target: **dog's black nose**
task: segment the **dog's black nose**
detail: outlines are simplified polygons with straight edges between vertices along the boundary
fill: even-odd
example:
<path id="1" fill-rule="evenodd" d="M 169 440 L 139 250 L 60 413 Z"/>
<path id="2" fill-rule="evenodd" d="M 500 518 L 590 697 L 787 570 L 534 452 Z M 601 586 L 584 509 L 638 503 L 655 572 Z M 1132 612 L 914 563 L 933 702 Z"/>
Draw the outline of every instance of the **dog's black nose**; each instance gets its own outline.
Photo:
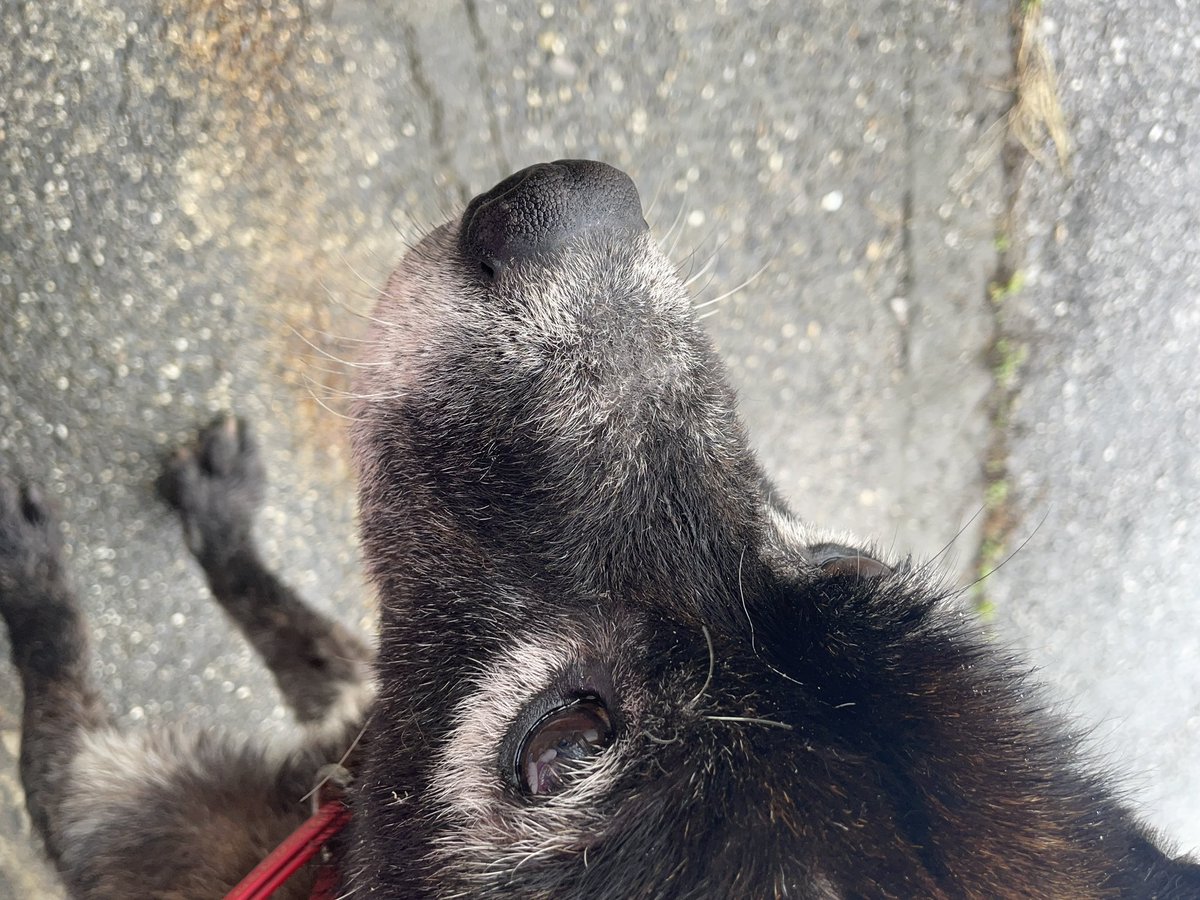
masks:
<path id="1" fill-rule="evenodd" d="M 587 160 L 562 160 L 528 167 L 512 175 L 471 201 L 463 216 L 459 239 L 461 251 L 490 277 L 515 262 L 554 249 L 585 232 L 595 230 L 638 232 L 647 229 L 637 189 L 628 175 L 604 163 Z"/>

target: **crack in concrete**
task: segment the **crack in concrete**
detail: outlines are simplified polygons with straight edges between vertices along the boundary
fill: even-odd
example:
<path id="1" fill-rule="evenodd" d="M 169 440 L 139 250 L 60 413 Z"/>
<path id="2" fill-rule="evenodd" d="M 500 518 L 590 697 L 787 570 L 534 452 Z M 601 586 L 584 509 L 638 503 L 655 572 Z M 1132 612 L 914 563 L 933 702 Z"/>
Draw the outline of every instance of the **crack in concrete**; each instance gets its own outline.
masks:
<path id="1" fill-rule="evenodd" d="M 504 149 L 499 120 L 494 105 L 489 100 L 487 87 L 491 83 L 486 63 L 489 53 L 487 43 L 479 20 L 478 9 L 475 0 L 463 0 L 464 6 L 474 41 L 477 71 L 480 87 L 480 93 L 487 116 L 490 139 L 496 158 L 498 169 L 498 179 L 506 176 L 513 170 Z"/>
<path id="2" fill-rule="evenodd" d="M 408 57 L 410 78 L 417 93 L 426 105 L 430 115 L 430 138 L 440 169 L 450 183 L 460 202 L 464 207 L 470 198 L 470 192 L 458 177 L 446 140 L 445 129 L 445 109 L 425 73 L 422 57 L 418 49 L 416 31 L 409 22 L 401 22 L 401 28 Z"/>
<path id="3" fill-rule="evenodd" d="M 916 311 L 914 299 L 915 275 L 913 236 L 914 198 L 916 171 L 914 156 L 915 102 L 915 86 L 912 70 L 911 35 L 906 39 L 909 46 L 905 91 L 907 99 L 903 106 L 904 146 L 905 158 L 905 188 L 902 198 L 900 230 L 900 251 L 902 266 L 899 281 L 899 297 L 905 305 L 902 309 L 890 310 L 897 321 L 899 342 L 897 364 L 902 374 L 906 377 L 910 374 L 911 346 L 911 328 Z"/>
<path id="4" fill-rule="evenodd" d="M 903 18 L 905 55 L 903 91 L 901 95 L 904 157 L 904 184 L 899 235 L 901 266 L 897 296 L 890 301 L 890 313 L 896 318 L 898 343 L 896 366 L 900 381 L 910 381 L 914 375 L 911 369 L 911 331 L 917 310 L 915 301 L 916 273 L 913 222 L 915 214 L 916 169 L 914 149 L 916 121 L 915 112 L 916 100 L 913 46 L 915 39 L 912 8 L 906 5 Z M 902 403 L 901 430 L 902 459 L 907 459 L 913 446 L 916 427 L 916 411 L 912 402 Z M 909 467 L 902 465 L 899 470 L 899 488 L 902 496 L 908 496 L 910 484 Z M 911 386 L 904 392 L 911 393 Z"/>

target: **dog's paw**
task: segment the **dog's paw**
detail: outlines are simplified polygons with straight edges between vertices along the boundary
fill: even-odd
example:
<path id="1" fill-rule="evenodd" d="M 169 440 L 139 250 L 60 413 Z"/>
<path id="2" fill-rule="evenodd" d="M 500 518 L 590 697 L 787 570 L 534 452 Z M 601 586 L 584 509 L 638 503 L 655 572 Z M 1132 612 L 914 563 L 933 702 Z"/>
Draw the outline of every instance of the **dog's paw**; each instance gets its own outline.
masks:
<path id="1" fill-rule="evenodd" d="M 197 556 L 220 555 L 223 549 L 236 549 L 249 539 L 254 516 L 261 504 L 265 485 L 265 473 L 253 435 L 245 421 L 231 416 L 224 416 L 202 429 L 195 444 L 177 450 L 168 460 L 157 482 L 159 493 L 180 515 L 189 549 Z"/>
<path id="2" fill-rule="evenodd" d="M 26 484 L 18 485 L 0 477 L 0 607 L 7 607 L 35 589 L 59 577 L 62 542 L 60 532 L 40 490 L 35 486 Z"/>

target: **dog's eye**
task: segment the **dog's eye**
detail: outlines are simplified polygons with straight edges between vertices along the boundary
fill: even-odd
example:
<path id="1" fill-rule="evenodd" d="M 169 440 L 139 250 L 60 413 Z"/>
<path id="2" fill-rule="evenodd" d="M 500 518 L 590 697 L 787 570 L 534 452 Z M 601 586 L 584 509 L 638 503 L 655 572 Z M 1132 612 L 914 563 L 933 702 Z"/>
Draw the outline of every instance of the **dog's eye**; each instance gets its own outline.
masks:
<path id="1" fill-rule="evenodd" d="M 874 578 L 884 577 L 893 573 L 892 568 L 858 550 L 836 544 L 824 544 L 812 549 L 814 561 L 824 574 L 843 577 Z"/>
<path id="2" fill-rule="evenodd" d="M 524 738 L 516 758 L 516 774 L 518 782 L 526 793 L 536 796 L 553 794 L 569 780 L 571 773 L 612 745 L 614 738 L 614 729 L 607 709 L 597 697 L 585 697 L 551 711 L 536 722 Z"/>

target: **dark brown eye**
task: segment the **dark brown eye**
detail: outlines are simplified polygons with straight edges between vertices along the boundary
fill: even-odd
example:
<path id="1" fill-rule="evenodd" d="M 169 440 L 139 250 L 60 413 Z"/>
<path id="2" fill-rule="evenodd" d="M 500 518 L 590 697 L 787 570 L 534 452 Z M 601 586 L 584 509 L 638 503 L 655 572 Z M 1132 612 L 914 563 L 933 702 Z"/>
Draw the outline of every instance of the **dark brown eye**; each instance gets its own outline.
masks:
<path id="1" fill-rule="evenodd" d="M 608 711 L 598 698 L 586 697 L 552 711 L 536 722 L 524 739 L 516 759 L 516 779 L 526 793 L 537 796 L 552 794 L 565 785 L 573 771 L 611 746 L 614 739 L 614 731 Z"/>

